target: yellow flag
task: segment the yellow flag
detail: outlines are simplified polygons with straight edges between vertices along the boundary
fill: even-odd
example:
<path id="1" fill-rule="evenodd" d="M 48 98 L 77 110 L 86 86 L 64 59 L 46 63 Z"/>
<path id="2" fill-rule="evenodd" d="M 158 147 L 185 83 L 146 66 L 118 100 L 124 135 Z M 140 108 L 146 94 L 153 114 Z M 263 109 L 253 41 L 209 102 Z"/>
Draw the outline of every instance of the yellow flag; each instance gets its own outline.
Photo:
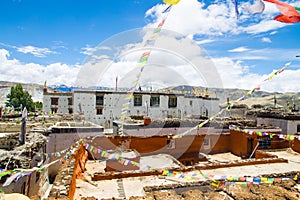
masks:
<path id="1" fill-rule="evenodd" d="M 162 1 L 166 4 L 173 5 L 177 4 L 180 0 L 164 0 Z"/>

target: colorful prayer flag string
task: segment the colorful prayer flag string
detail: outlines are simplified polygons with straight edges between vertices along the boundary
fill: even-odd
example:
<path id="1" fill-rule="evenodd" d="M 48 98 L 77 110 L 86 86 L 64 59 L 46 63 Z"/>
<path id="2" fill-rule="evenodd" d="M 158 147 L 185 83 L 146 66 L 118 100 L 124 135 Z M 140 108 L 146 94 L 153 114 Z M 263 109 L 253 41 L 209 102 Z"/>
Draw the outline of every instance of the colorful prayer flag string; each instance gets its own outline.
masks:
<path id="1" fill-rule="evenodd" d="M 136 80 L 133 84 L 134 85 L 125 98 L 126 101 L 127 99 L 128 108 L 127 106 L 122 108 L 122 111 L 120 116 L 121 122 L 121 126 L 120 126 L 118 131 L 120 135 L 124 135 L 124 126 L 126 115 L 129 109 L 129 105 L 132 100 L 135 96 L 133 94 L 139 84 L 140 78 L 142 73 L 151 53 L 152 52 L 148 50 L 143 53 L 140 58 L 137 64 L 138 67 L 140 67 L 140 70 Z M 166 15 L 163 19 L 153 31 L 153 32 L 149 39 L 146 41 L 145 46 L 152 45 L 150 46 L 154 45 L 157 38 L 166 20 L 168 15 Z M 171 6 L 176 4 L 180 1 L 178 0 L 164 0 L 164 4 L 165 3 L 169 5 L 163 12 L 168 14 L 171 10 Z"/>
<path id="2" fill-rule="evenodd" d="M 292 140 L 296 139 L 300 140 L 300 135 L 291 135 L 279 134 L 274 134 L 266 132 L 250 130 L 248 129 L 242 129 L 237 126 L 233 125 L 230 125 L 229 128 L 231 130 L 233 130 L 245 133 L 251 135 L 255 134 L 259 136 L 270 136 L 271 139 L 276 135 L 281 139 L 288 140 Z"/>

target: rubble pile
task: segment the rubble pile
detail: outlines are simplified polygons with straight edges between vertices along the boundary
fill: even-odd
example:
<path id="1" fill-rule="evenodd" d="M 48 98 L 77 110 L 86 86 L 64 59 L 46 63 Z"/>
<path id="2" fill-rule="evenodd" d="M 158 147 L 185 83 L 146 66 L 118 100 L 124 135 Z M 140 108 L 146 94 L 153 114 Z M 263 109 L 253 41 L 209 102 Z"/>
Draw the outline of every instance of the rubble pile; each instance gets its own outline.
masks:
<path id="1" fill-rule="evenodd" d="M 43 135 L 39 133 L 31 132 L 26 135 L 26 143 L 23 145 L 19 146 L 18 140 L 19 134 L 17 133 L 13 133 L 7 134 L 1 139 L 6 140 L 11 144 L 11 145 L 9 149 L 1 149 L 0 154 L 0 168 L 5 169 L 26 168 L 30 168 L 32 159 L 35 154 L 40 151 L 40 149 L 44 147 L 47 141 L 47 138 Z"/>

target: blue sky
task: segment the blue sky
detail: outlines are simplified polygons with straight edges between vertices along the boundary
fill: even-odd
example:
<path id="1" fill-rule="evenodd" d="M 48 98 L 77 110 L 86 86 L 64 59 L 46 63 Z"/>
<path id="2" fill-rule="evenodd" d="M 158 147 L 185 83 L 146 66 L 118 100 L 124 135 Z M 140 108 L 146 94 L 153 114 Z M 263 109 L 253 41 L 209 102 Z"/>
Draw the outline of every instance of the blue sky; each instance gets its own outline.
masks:
<path id="1" fill-rule="evenodd" d="M 76 1 L 66 0 L 6 0 L 1 2 L 0 11 L 0 73 L 0 80 L 11 81 L 32 82 L 42 84 L 46 79 L 49 84 L 61 84 L 74 85 L 85 64 L 97 47 L 119 34 L 133 29 L 154 28 L 165 17 L 161 12 L 168 6 L 163 4 L 162 0 L 122 0 L 118 1 L 104 0 L 80 0 Z M 285 72 L 261 87 L 262 90 L 283 92 L 300 90 L 300 58 L 295 57 L 300 54 L 299 35 L 300 24 L 287 24 L 276 21 L 272 19 L 280 13 L 274 4 L 265 2 L 266 8 L 262 14 L 250 15 L 244 8 L 246 3 L 254 3 L 254 1 L 238 1 L 238 7 L 240 14 L 239 20 L 235 14 L 233 0 L 225 1 L 211 1 L 181 0 L 178 4 L 173 6 L 166 19 L 163 29 L 174 31 L 188 38 L 196 43 L 207 52 L 223 82 L 223 87 L 230 88 L 236 88 L 251 89 L 267 77 L 274 70 L 279 69 L 287 62 L 292 62 Z M 285 2 L 300 8 L 300 2 L 290 0 Z M 120 69 L 110 72 L 117 76 Z"/>

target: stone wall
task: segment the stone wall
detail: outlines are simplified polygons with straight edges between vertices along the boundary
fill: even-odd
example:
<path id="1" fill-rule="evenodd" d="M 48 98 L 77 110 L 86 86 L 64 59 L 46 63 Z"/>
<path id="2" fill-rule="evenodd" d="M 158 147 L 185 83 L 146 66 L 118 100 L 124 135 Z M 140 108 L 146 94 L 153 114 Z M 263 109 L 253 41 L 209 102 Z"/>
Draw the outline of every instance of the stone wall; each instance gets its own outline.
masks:
<path id="1" fill-rule="evenodd" d="M 0 149 L 4 149 L 8 150 L 12 149 L 16 146 L 18 146 L 19 142 L 19 133 L 0 133 Z"/>
<path id="2" fill-rule="evenodd" d="M 14 132 L 20 132 L 21 128 L 21 124 L 19 123 L 8 123 L 10 122 L 5 123 L 1 122 L 3 123 L 0 123 L 0 131 L 1 133 Z"/>
<path id="3" fill-rule="evenodd" d="M 57 198 L 62 199 L 74 199 L 74 195 L 76 188 L 76 179 L 79 178 L 84 171 L 85 170 L 85 166 L 88 156 L 88 154 L 83 145 L 80 145 L 74 155 L 65 162 L 61 167 L 58 173 L 55 178 L 52 189 L 51 189 L 48 200 L 49 199 Z"/>
<path id="4" fill-rule="evenodd" d="M 58 173 L 55 178 L 54 183 L 53 181 L 53 186 L 50 192 L 49 197 L 48 199 L 52 199 L 57 198 L 61 199 L 62 198 L 69 199 L 69 193 L 72 180 L 73 173 L 74 171 L 75 160 L 76 159 L 72 158 L 68 160 L 61 166 L 61 167 Z"/>

